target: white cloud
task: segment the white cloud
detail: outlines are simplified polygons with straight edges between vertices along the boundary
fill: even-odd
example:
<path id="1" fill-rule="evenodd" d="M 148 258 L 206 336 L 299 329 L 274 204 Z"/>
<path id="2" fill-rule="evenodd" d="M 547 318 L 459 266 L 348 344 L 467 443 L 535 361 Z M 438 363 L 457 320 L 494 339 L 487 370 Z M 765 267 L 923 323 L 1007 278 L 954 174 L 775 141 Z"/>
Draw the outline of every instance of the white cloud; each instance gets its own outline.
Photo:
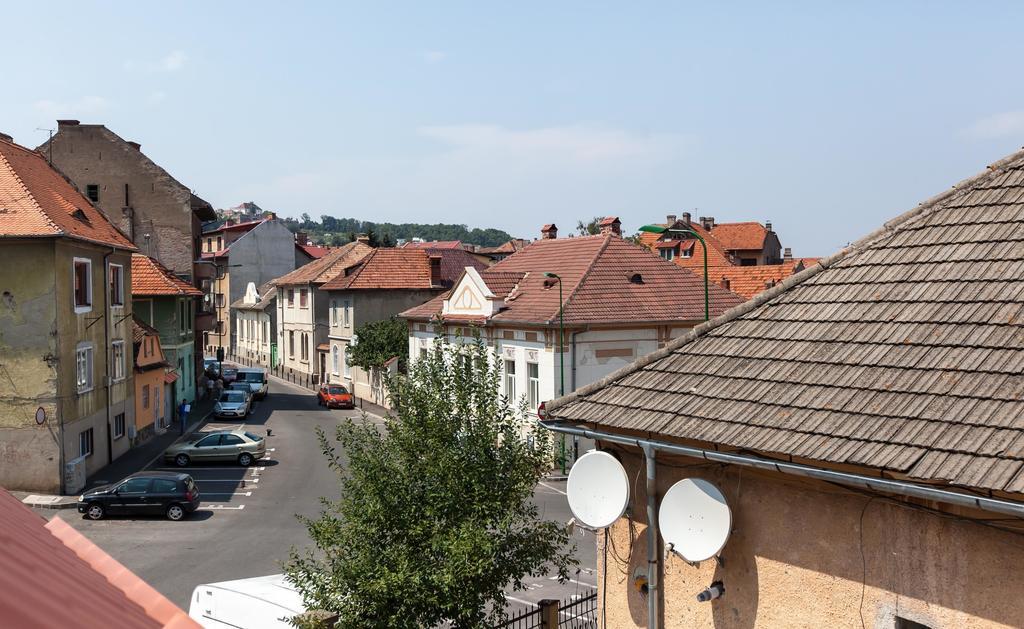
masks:
<path id="1" fill-rule="evenodd" d="M 420 57 L 428 64 L 436 64 L 441 62 L 448 58 L 448 53 L 443 51 L 433 50 L 425 51 L 420 53 Z"/>
<path id="2" fill-rule="evenodd" d="M 969 139 L 980 140 L 1003 138 L 1010 136 L 1024 136 L 1024 110 L 1016 110 L 997 113 L 978 120 L 963 131 L 963 135 Z"/>
<path id="3" fill-rule="evenodd" d="M 187 55 L 182 50 L 175 50 L 164 57 L 160 62 L 159 66 L 163 71 L 172 72 L 182 69 L 187 59 Z"/>
<path id="4" fill-rule="evenodd" d="M 49 117 L 57 118 L 99 113 L 108 109 L 110 105 L 108 100 L 99 96 L 85 96 L 75 101 L 69 102 L 61 102 L 48 99 L 39 100 L 34 103 L 34 108 L 41 113 Z"/>

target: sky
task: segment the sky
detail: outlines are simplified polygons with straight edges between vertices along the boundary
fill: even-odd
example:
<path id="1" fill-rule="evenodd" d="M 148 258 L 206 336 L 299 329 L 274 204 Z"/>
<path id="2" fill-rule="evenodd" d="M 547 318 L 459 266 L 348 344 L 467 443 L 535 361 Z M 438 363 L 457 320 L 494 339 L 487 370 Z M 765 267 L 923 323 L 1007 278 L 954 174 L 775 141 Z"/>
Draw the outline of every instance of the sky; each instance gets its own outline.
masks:
<path id="1" fill-rule="evenodd" d="M 141 143 L 143 152 L 217 208 L 252 201 L 283 216 L 327 215 L 385 222 L 455 223 L 504 229 L 517 237 L 538 237 L 541 224 L 555 222 L 566 233 L 581 219 L 617 214 L 627 232 L 685 211 L 726 221 L 771 221 L 782 242 L 798 256 L 827 255 L 1024 145 L 1023 2 L 745 3 L 454 2 L 276 3 L 219 1 L 162 3 L 32 2 L 4 3 L 6 59 L 0 98 L 0 129 L 25 146 L 38 146 L 61 117 L 104 124 L 124 138 Z"/>

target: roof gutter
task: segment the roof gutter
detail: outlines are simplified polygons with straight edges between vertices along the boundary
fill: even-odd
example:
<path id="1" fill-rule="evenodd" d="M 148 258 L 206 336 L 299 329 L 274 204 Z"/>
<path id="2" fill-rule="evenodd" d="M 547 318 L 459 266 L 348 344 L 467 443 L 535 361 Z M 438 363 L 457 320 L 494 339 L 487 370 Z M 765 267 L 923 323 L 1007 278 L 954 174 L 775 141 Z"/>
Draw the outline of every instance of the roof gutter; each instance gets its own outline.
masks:
<path id="1" fill-rule="evenodd" d="M 768 459 L 754 456 L 708 450 L 675 444 L 659 440 L 624 436 L 618 434 L 585 428 L 558 421 L 540 421 L 541 426 L 553 431 L 637 447 L 645 450 L 651 448 L 665 452 L 725 464 L 736 465 L 815 479 L 847 486 L 917 498 L 1024 518 L 1024 503 L 973 495 L 907 482 L 825 469 L 812 466 Z"/>

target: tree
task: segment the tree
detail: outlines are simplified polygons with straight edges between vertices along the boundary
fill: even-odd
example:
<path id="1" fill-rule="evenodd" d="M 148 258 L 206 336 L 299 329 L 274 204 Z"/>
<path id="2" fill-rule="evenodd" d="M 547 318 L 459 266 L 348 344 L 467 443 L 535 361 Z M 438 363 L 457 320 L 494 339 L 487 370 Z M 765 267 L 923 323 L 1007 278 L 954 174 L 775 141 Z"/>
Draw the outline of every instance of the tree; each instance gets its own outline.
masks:
<path id="1" fill-rule="evenodd" d="M 397 356 L 399 360 L 399 370 L 404 371 L 408 357 L 409 339 L 408 326 L 406 322 L 394 317 L 385 320 L 370 322 L 358 326 L 355 332 L 358 342 L 354 345 L 348 345 L 348 364 L 362 368 L 368 371 L 374 368 L 380 368 L 389 360 Z"/>
<path id="2" fill-rule="evenodd" d="M 594 217 L 593 219 L 586 223 L 580 219 L 577 223 L 577 229 L 578 235 L 582 236 L 595 235 L 600 233 L 600 223 L 604 217 Z"/>
<path id="3" fill-rule="evenodd" d="M 324 508 L 318 518 L 302 518 L 316 548 L 300 552 L 293 549 L 284 570 L 309 607 L 338 615 L 337 627 L 421 628 L 435 626 L 446 621 L 459 628 L 489 627 L 505 617 L 505 588 L 521 589 L 526 576 L 539 577 L 552 569 L 564 580 L 574 564 L 563 525 L 542 520 L 531 496 L 547 465 L 550 442 L 545 430 L 537 432 L 532 440 L 522 437 L 524 405 L 514 406 L 497 392 L 501 371 L 482 340 L 456 347 L 439 337 L 426 356 L 411 362 L 408 375 L 389 379 L 389 389 L 395 410 L 380 431 L 371 423 L 348 420 L 338 427 L 333 441 L 319 430 L 320 446 L 341 483 L 339 501 L 323 500 Z"/>

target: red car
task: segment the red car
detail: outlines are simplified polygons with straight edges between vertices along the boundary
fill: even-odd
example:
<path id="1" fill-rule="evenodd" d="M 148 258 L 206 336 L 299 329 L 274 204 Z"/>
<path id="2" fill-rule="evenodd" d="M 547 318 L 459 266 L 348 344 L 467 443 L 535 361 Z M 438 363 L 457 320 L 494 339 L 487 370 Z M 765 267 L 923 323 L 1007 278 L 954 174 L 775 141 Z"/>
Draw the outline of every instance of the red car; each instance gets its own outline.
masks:
<path id="1" fill-rule="evenodd" d="M 339 408 L 354 409 L 354 397 L 343 385 L 329 384 L 321 387 L 318 393 L 318 404 L 330 408 Z"/>

